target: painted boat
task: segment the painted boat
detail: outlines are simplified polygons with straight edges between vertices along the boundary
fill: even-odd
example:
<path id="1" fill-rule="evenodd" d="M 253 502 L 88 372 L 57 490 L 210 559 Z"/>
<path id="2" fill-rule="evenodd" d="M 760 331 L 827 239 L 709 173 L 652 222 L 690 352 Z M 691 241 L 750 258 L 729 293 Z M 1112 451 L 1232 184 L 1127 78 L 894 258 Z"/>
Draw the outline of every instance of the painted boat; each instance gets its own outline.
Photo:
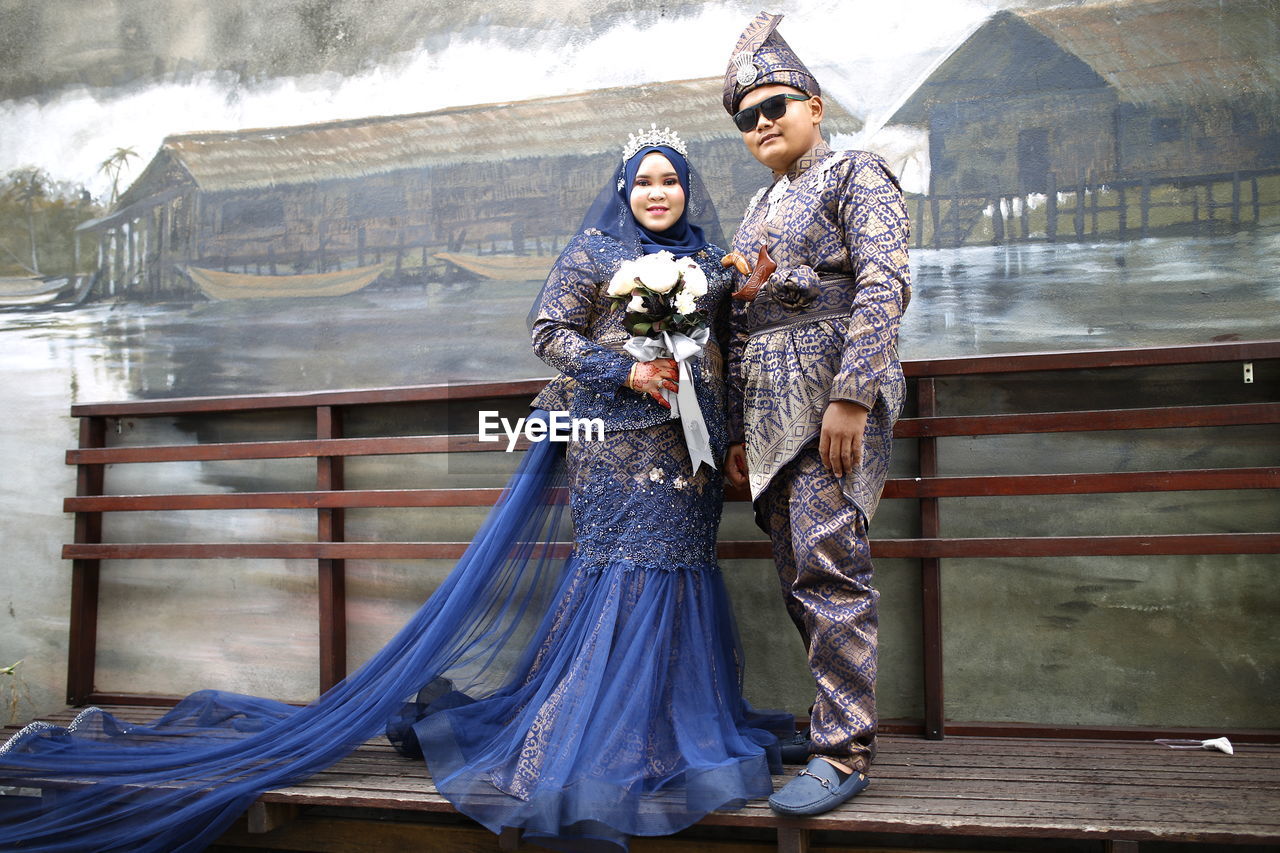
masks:
<path id="1" fill-rule="evenodd" d="M 0 307 L 22 307 L 46 305 L 55 302 L 59 296 L 71 283 L 71 279 L 65 276 L 50 278 L 34 276 L 22 276 L 18 277 L 0 277 Z"/>
<path id="2" fill-rule="evenodd" d="M 216 300 L 315 297 L 339 296 L 353 293 L 371 284 L 386 268 L 385 263 L 368 266 L 317 274 L 277 275 L 260 275 L 228 272 L 189 266 L 184 268 L 185 273 L 208 298 Z"/>
<path id="3" fill-rule="evenodd" d="M 475 255 L 445 252 L 433 254 L 434 258 L 444 261 L 462 270 L 489 280 L 512 281 L 542 281 L 547 277 L 555 260 L 555 256 L 541 255 L 522 256 L 512 255 Z"/>

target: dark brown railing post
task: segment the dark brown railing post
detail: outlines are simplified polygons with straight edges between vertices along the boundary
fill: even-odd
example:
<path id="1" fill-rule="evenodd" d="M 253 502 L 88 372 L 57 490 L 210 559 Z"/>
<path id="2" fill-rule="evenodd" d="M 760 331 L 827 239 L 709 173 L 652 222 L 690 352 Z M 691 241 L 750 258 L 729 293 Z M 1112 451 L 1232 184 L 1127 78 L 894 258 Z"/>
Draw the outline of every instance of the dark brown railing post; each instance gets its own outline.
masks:
<path id="1" fill-rule="evenodd" d="M 345 560 L 320 557 L 318 561 L 318 583 L 320 691 L 324 692 L 346 676 L 346 657 Z M 340 508 L 319 508 L 317 512 L 317 542 L 345 542 L 345 525 L 344 510 Z M 321 491 L 339 491 L 344 489 L 344 459 L 340 456 L 318 456 L 317 461 L 317 489 Z M 317 440 L 342 438 L 341 409 L 330 406 L 317 406 L 316 411 Z"/>
<path id="2" fill-rule="evenodd" d="M 921 615 L 923 646 L 924 720 L 925 737 L 929 739 L 942 739 L 944 735 L 943 651 L 940 559 L 935 557 L 921 558 Z M 921 498 L 919 502 L 920 535 L 924 540 L 940 537 L 939 502 L 937 498 Z M 919 472 L 921 479 L 938 476 L 937 438 L 921 436 L 918 440 Z M 936 391 L 934 378 L 926 377 L 917 381 L 918 414 L 921 418 L 936 417 Z"/>
<path id="3" fill-rule="evenodd" d="M 100 567 L 101 561 L 97 559 L 74 559 L 72 563 L 72 577 L 67 685 L 67 700 L 69 705 L 76 706 L 88 702 L 94 691 Z M 102 540 L 102 513 L 98 511 L 76 511 L 73 535 L 77 544 L 100 544 Z M 77 496 L 101 496 L 104 489 L 104 464 L 77 463 Z M 81 417 L 79 427 L 79 448 L 84 449 L 105 448 L 106 418 L 98 416 Z"/>

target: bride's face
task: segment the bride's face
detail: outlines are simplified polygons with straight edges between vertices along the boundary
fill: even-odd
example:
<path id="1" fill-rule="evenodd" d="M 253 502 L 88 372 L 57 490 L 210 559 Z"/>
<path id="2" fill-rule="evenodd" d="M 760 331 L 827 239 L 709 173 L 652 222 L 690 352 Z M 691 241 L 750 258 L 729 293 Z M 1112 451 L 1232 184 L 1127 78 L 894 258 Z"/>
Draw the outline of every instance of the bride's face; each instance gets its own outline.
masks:
<path id="1" fill-rule="evenodd" d="M 685 193 L 675 169 L 667 157 L 658 152 L 652 152 L 642 160 L 630 193 L 630 207 L 637 222 L 651 231 L 663 232 L 677 222 L 685 209 Z"/>

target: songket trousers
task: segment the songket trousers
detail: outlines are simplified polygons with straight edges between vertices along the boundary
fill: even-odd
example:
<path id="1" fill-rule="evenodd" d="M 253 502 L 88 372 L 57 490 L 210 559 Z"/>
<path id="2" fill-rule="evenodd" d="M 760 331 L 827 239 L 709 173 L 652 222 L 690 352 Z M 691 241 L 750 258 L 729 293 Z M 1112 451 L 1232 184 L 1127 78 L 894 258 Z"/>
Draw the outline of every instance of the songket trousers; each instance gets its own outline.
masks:
<path id="1" fill-rule="evenodd" d="M 804 640 L 817 690 L 811 713 L 812 752 L 847 762 L 865 773 L 874 757 L 877 719 L 875 700 L 877 657 L 877 601 L 865 517 L 842 492 L 840 482 L 822 464 L 816 444 L 810 444 L 782 469 L 759 498 L 760 520 L 769 534 L 787 611 Z"/>

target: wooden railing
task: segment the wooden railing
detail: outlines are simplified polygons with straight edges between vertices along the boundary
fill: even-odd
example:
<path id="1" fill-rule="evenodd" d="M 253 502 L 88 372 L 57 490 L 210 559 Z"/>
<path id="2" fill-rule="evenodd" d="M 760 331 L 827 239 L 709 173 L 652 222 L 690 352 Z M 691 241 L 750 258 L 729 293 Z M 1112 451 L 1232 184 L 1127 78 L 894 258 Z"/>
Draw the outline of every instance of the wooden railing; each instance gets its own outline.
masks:
<path id="1" fill-rule="evenodd" d="M 318 574 L 319 682 L 323 690 L 346 674 L 346 559 L 416 560 L 457 558 L 466 542 L 414 541 L 347 541 L 343 511 L 355 508 L 489 506 L 501 491 L 495 488 L 345 489 L 344 462 L 351 457 L 493 451 L 473 435 L 387 435 L 344 437 L 344 420 L 363 407 L 530 399 L 546 380 L 494 383 L 86 404 L 73 406 L 72 415 L 80 419 L 80 446 L 66 455 L 78 471 L 77 496 L 66 499 L 65 510 L 75 513 L 75 540 L 62 551 L 74 563 L 67 699 L 72 703 L 167 704 L 173 697 L 114 693 L 94 687 L 99 579 L 103 560 L 235 558 L 315 560 Z M 1257 384 L 1236 402 L 1195 405 L 1183 398 L 1162 407 L 963 415 L 945 415 L 939 400 L 939 383 L 953 378 L 1150 368 L 1240 363 L 1272 377 L 1280 368 L 1280 340 L 1173 347 L 943 358 L 903 363 L 914 392 L 914 410 L 897 423 L 896 438 L 918 441 L 918 476 L 890 478 L 884 499 L 917 501 L 919 537 L 872 540 L 873 556 L 921 561 L 924 720 L 888 722 L 885 730 L 915 732 L 934 738 L 953 733 L 1133 736 L 1135 729 L 991 724 L 944 725 L 942 560 L 972 558 L 1280 553 L 1280 531 L 1149 535 L 942 537 L 938 501 L 953 497 L 1051 495 L 1280 488 L 1280 467 L 1251 467 L 1104 473 L 940 477 L 940 438 L 1087 431 L 1139 430 L 1280 423 L 1275 380 Z M 104 543 L 103 516 L 108 512 L 299 508 L 316 512 L 316 537 L 312 542 Z M 110 495 L 105 488 L 106 466 L 157 462 L 284 459 L 315 458 L 314 489 L 249 493 Z M 226 416 L 302 410 L 315 422 L 314 439 L 108 446 L 109 422 L 158 417 Z M 721 558 L 770 558 L 766 540 L 720 541 Z M 1253 738 L 1271 739 L 1277 733 L 1252 731 Z M 1230 366 L 1238 384 L 1240 366 Z"/>

